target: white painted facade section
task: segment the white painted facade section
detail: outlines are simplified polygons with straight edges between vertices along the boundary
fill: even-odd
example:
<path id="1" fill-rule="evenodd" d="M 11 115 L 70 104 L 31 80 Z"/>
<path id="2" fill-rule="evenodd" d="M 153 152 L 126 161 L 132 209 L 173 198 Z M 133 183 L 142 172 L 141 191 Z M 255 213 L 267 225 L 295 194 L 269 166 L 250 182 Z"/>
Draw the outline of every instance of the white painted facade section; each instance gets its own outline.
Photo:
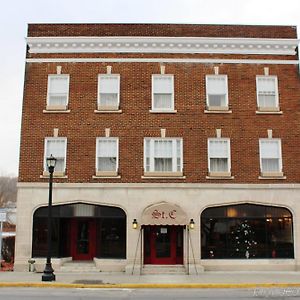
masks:
<path id="1" fill-rule="evenodd" d="M 184 232 L 184 261 L 186 266 L 189 257 L 189 268 L 192 273 L 195 268 L 199 271 L 204 270 L 300 270 L 300 248 L 299 244 L 300 224 L 300 184 L 216 184 L 144 183 L 122 184 L 114 183 L 110 184 L 98 183 L 55 183 L 53 187 L 53 205 L 68 204 L 79 202 L 89 204 L 115 206 L 121 208 L 125 211 L 127 219 L 127 259 L 95 259 L 96 265 L 99 271 L 125 271 L 132 273 L 133 263 L 136 257 L 135 273 L 139 270 L 141 251 L 142 247 L 137 246 L 142 216 L 145 208 L 161 202 L 165 202 L 180 206 L 187 216 L 187 220 L 194 219 L 196 228 L 190 231 L 192 247 L 187 247 L 186 228 Z M 231 260 L 227 259 L 201 260 L 200 231 L 200 217 L 202 212 L 206 207 L 246 203 L 276 206 L 281 206 L 289 209 L 293 216 L 293 227 L 295 259 L 237 259 Z M 15 271 L 28 270 L 28 260 L 31 256 L 33 215 L 36 209 L 42 206 L 48 206 L 48 183 L 18 183 L 18 207 L 15 267 Z M 63 263 L 70 258 L 53 259 L 54 270 L 58 270 Z M 42 270 L 46 259 L 37 259 L 36 266 L 38 270 Z M 132 229 L 132 220 L 137 219 L 139 229 Z M 194 258 L 192 253 L 193 248 Z"/>
<path id="2" fill-rule="evenodd" d="M 26 40 L 30 53 L 212 53 L 235 54 L 261 54 L 284 55 L 296 55 L 296 47 L 300 44 L 298 39 L 278 39 L 256 38 L 220 38 L 198 37 L 130 37 L 120 36 L 118 37 L 28 37 Z"/>

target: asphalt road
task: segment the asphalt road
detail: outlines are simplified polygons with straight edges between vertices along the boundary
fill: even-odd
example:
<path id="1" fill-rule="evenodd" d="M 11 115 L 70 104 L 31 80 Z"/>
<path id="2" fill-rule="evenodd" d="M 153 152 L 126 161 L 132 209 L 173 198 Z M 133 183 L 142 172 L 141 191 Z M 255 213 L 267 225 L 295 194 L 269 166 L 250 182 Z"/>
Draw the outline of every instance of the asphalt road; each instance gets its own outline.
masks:
<path id="1" fill-rule="evenodd" d="M 69 289 L 47 288 L 0 288 L 0 299 L 7 300 L 30 300 L 42 299 L 45 300 L 74 300 L 103 299 L 107 300 L 114 299 L 124 299 L 128 300 L 135 299 L 148 300 L 152 299 L 159 300 L 163 299 L 174 300 L 189 300 L 193 299 L 197 300 L 214 299 L 239 299 L 243 300 L 270 299 L 282 300 L 283 299 L 300 299 L 300 288 L 280 288 L 238 289 Z"/>

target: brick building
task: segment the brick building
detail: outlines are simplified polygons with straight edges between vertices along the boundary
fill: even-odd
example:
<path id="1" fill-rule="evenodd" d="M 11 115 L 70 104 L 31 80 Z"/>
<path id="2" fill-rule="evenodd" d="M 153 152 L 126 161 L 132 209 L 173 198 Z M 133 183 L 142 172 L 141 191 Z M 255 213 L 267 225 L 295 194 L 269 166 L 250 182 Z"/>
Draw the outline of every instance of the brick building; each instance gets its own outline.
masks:
<path id="1" fill-rule="evenodd" d="M 297 32 L 294 26 L 195 25 L 159 24 L 29 24 L 28 29 L 18 192 L 18 209 L 15 270 L 27 269 L 27 260 L 32 257 L 37 261 L 37 268 L 44 265 L 46 253 L 46 221 L 48 197 L 48 174 L 44 159 L 52 154 L 57 158 L 53 196 L 53 263 L 56 270 L 70 260 L 92 260 L 98 270 L 138 272 L 148 265 L 178 265 L 189 273 L 204 270 L 221 270 L 298 269 L 300 264 L 300 248 L 297 242 L 300 231 L 300 144 L 299 135 L 300 89 Z M 134 220 L 138 223 L 136 229 L 132 227 Z"/>

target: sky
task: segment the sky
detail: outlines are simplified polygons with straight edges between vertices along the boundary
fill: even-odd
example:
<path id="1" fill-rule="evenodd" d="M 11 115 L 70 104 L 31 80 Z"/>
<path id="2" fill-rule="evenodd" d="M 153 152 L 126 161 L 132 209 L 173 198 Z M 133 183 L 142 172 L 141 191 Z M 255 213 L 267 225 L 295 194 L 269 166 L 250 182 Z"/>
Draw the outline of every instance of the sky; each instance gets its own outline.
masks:
<path id="1" fill-rule="evenodd" d="M 26 45 L 25 40 L 28 23 L 168 23 L 211 24 L 290 25 L 297 25 L 299 36 L 300 20 L 300 0 L 294 0 L 168 0 L 24 0 L 3 0 L 0 13 L 0 137 L 0 176 L 18 176 L 18 168 L 21 120 Z"/>

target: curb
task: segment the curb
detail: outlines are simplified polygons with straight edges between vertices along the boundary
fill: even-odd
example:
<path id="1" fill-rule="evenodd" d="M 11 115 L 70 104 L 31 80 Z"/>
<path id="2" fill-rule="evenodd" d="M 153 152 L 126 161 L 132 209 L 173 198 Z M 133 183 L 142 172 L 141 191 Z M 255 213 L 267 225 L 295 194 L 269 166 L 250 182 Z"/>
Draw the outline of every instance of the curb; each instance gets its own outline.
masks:
<path id="1" fill-rule="evenodd" d="M 47 288 L 87 288 L 104 289 L 108 288 L 123 289 L 129 288 L 140 289 L 144 288 L 151 289 L 159 288 L 170 289 L 192 288 L 199 289 L 227 289 L 258 288 L 275 288 L 300 287 L 300 283 L 242 283 L 238 284 L 216 283 L 198 284 L 200 283 L 177 283 L 173 284 L 147 283 L 139 283 L 125 284 L 127 283 L 119 284 L 83 284 L 61 283 L 54 283 L 52 282 L 46 283 L 18 282 L 0 282 L 0 288 L 11 287 L 24 287 Z"/>

